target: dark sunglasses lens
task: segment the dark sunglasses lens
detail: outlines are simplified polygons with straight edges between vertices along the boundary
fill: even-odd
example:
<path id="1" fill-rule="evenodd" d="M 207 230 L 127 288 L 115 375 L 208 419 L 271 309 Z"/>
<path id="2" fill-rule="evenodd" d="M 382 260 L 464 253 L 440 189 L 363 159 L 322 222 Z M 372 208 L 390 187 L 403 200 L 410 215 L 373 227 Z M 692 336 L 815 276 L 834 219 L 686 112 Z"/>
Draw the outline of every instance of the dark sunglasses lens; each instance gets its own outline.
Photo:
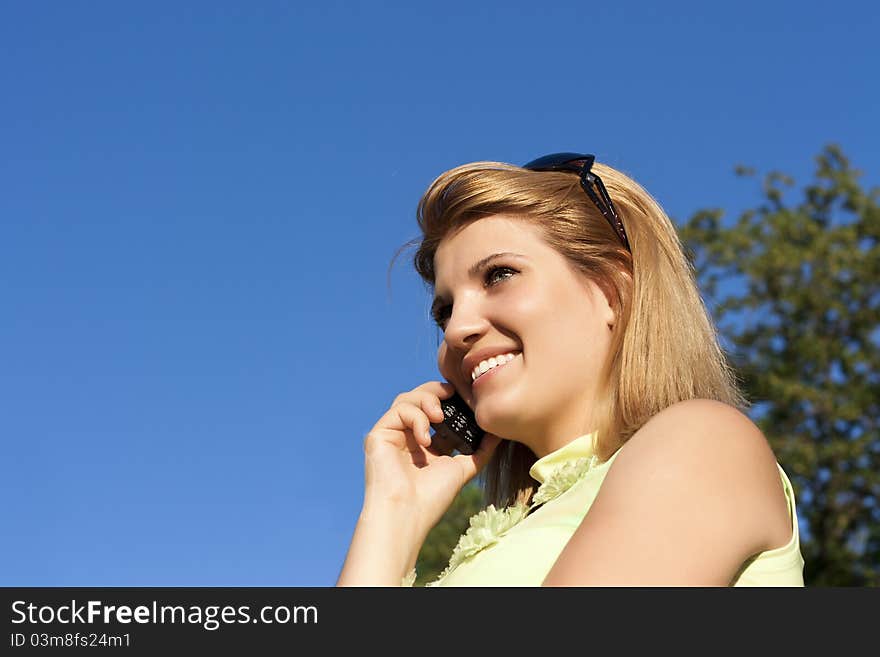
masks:
<path id="1" fill-rule="evenodd" d="M 559 170 L 580 171 L 586 164 L 587 168 L 591 167 L 594 160 L 594 156 L 575 153 L 556 153 L 540 157 L 522 166 L 523 168 L 537 171 L 544 170 Z"/>

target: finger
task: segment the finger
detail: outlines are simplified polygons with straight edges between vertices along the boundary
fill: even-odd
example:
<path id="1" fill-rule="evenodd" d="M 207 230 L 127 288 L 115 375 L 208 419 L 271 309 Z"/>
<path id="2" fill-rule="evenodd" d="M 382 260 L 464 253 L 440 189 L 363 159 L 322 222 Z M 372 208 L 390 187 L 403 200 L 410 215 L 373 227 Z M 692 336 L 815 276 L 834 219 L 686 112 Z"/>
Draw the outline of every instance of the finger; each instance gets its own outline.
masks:
<path id="1" fill-rule="evenodd" d="M 430 429 L 430 421 L 428 416 L 421 406 L 417 406 L 408 402 L 395 404 L 394 408 L 397 413 L 400 425 L 410 434 L 419 446 L 426 448 L 431 445 Z"/>
<path id="2" fill-rule="evenodd" d="M 472 455 L 464 455 L 460 454 L 452 458 L 460 464 L 468 481 L 472 478 L 484 468 L 489 461 L 502 440 L 498 435 L 486 432 L 481 441 L 480 446 Z"/>
<path id="3" fill-rule="evenodd" d="M 431 423 L 439 423 L 443 421 L 445 416 L 440 401 L 436 395 L 429 394 L 422 396 L 419 402 L 420 407 Z"/>
<path id="4" fill-rule="evenodd" d="M 485 466 L 491 458 L 498 446 L 502 442 L 502 438 L 492 433 L 486 432 L 476 452 L 471 456 L 477 466 L 478 470 Z"/>
<path id="5" fill-rule="evenodd" d="M 438 382 L 429 382 L 413 390 L 399 395 L 395 400 L 395 405 L 401 403 L 409 403 L 420 407 L 432 423 L 442 422 L 445 416 L 440 401 L 451 397 L 455 390 L 452 385 Z"/>
<path id="6" fill-rule="evenodd" d="M 451 383 L 444 381 L 438 381 L 429 381 L 416 387 L 410 392 L 426 391 L 439 396 L 441 398 L 445 398 L 452 395 L 455 391 L 455 387 Z"/>
<path id="7" fill-rule="evenodd" d="M 371 433 L 383 434 L 385 439 L 401 446 L 400 434 L 417 428 L 420 414 L 423 420 L 421 424 L 422 434 L 429 423 L 426 414 L 421 407 L 410 402 L 404 401 L 399 397 L 379 420 Z"/>
<path id="8" fill-rule="evenodd" d="M 430 381 L 411 390 L 401 394 L 396 398 L 394 403 L 403 402 L 404 401 L 417 404 L 422 400 L 430 400 L 438 403 L 441 400 L 450 398 L 456 391 L 455 387 L 450 383 L 437 381 Z"/>

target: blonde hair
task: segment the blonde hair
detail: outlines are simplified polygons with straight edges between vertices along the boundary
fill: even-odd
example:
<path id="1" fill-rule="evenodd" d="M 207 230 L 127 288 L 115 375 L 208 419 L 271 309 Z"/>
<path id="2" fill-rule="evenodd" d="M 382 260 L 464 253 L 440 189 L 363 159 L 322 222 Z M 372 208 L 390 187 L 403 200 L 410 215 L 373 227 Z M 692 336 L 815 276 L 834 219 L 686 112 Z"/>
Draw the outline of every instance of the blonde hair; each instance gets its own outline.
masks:
<path id="1" fill-rule="evenodd" d="M 596 163 L 592 169 L 602 179 L 627 232 L 632 254 L 625 248 L 611 226 L 580 187 L 578 176 L 568 172 L 536 172 L 497 162 L 475 162 L 445 172 L 432 183 L 418 204 L 417 219 L 423 236 L 407 244 L 419 244 L 413 260 L 416 271 L 431 288 L 435 284 L 434 257 L 438 245 L 445 238 L 480 218 L 501 213 L 527 221 L 541 229 L 544 240 L 603 291 L 616 317 L 609 353 L 599 372 L 599 390 L 592 415 L 597 436 L 596 454 L 605 461 L 655 414 L 680 401 L 697 398 L 715 399 L 745 411 L 749 404 L 738 388 L 736 376 L 719 344 L 716 329 L 700 295 L 692 268 L 673 224 L 655 200 L 635 181 L 611 167 Z M 482 474 L 485 501 L 500 506 L 529 499 L 537 483 L 528 473 L 536 458 L 528 446 L 512 441 L 503 441 Z"/>

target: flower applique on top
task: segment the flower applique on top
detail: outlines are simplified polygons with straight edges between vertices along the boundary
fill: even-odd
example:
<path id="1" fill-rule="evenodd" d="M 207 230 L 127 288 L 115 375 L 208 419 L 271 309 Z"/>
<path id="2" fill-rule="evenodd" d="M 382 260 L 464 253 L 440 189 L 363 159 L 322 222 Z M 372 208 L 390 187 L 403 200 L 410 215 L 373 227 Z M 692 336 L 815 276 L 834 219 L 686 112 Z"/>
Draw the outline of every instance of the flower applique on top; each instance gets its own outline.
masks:
<path id="1" fill-rule="evenodd" d="M 505 534 L 539 506 L 555 499 L 567 491 L 601 462 L 594 452 L 594 442 L 595 432 L 579 437 L 562 447 L 536 461 L 530 469 L 529 475 L 541 484 L 528 505 L 522 501 L 497 510 L 493 504 L 470 518 L 469 527 L 459 540 L 453 551 L 448 565 L 438 578 L 424 586 L 436 586 L 463 562 L 479 552 L 497 543 Z M 413 569 L 402 579 L 402 586 L 413 586 L 417 571 Z"/>

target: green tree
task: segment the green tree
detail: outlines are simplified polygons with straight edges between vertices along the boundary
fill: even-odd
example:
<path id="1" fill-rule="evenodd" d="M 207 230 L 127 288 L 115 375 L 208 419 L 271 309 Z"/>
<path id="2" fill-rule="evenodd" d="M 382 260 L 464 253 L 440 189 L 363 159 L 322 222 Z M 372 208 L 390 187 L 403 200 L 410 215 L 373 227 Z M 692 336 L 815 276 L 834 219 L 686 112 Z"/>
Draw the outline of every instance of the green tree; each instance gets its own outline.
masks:
<path id="1" fill-rule="evenodd" d="M 827 146 L 817 157 L 816 178 L 789 200 L 794 181 L 779 171 L 764 176 L 761 204 L 742 213 L 733 226 L 721 226 L 722 210 L 702 210 L 679 229 L 706 300 L 740 377 L 747 396 L 753 402 L 752 419 L 761 427 L 793 482 L 797 497 L 807 586 L 880 585 L 880 376 L 880 268 L 878 188 L 866 192 L 859 183 L 860 176 L 837 146 Z M 739 166 L 738 174 L 752 177 L 752 171 Z M 729 288 L 721 297 L 719 280 Z"/>
<path id="2" fill-rule="evenodd" d="M 435 527 L 429 532 L 417 558 L 416 566 L 417 574 L 415 586 L 422 586 L 426 583 L 435 580 L 446 567 L 453 550 L 459 538 L 468 529 L 470 517 L 485 508 L 481 489 L 474 483 L 470 483 L 461 490 L 450 507 Z"/>

